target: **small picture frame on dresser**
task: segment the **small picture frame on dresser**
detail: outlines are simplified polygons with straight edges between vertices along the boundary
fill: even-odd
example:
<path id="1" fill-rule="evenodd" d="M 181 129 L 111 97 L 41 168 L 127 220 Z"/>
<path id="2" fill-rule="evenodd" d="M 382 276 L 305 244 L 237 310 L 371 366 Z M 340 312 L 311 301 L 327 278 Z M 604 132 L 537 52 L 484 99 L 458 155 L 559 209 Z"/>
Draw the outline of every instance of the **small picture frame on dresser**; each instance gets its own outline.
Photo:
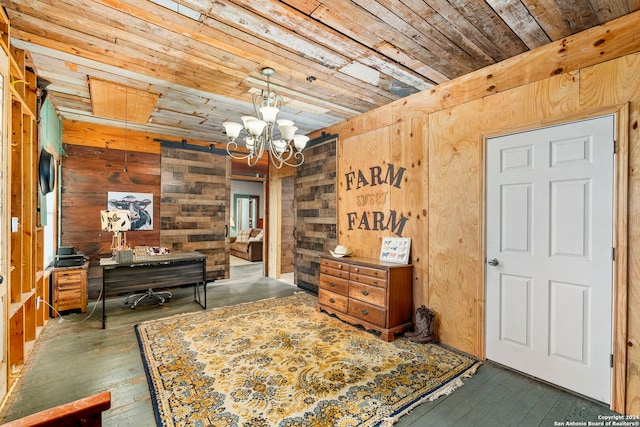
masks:
<path id="1" fill-rule="evenodd" d="M 403 238 L 385 237 L 382 241 L 380 256 L 380 261 L 391 262 L 402 264 L 409 264 L 409 259 L 411 243 L 411 238 Z"/>

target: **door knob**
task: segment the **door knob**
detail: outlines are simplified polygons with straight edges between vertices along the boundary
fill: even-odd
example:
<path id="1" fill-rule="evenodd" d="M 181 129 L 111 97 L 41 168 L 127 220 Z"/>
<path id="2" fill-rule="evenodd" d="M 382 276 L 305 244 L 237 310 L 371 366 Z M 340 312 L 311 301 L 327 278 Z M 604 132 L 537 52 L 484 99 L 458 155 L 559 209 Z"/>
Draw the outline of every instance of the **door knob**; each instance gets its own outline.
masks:
<path id="1" fill-rule="evenodd" d="M 492 266 L 496 266 L 500 263 L 499 262 L 496 258 L 492 258 L 488 260 L 487 263 Z"/>

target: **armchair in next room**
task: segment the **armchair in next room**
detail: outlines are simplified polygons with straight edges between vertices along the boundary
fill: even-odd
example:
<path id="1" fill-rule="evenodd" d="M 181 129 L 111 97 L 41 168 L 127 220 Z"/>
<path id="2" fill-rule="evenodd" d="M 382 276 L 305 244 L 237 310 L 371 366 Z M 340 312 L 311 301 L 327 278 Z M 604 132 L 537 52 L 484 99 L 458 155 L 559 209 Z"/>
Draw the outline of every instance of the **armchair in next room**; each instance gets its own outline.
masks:
<path id="1" fill-rule="evenodd" d="M 247 229 L 238 231 L 237 236 L 230 239 L 230 254 L 248 261 L 263 261 L 263 229 Z"/>

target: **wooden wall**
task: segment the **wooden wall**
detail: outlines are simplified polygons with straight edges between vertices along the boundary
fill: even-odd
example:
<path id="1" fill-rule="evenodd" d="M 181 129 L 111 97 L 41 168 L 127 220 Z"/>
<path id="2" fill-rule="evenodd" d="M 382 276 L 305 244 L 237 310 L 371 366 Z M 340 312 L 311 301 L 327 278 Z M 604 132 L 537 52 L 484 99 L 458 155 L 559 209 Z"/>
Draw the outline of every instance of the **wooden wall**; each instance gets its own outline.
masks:
<path id="1" fill-rule="evenodd" d="M 127 232 L 129 245 L 166 246 L 174 250 L 201 250 L 209 255 L 207 266 L 209 278 L 222 278 L 228 270 L 225 256 L 225 226 L 228 222 L 224 213 L 229 196 L 228 189 L 216 197 L 203 188 L 210 186 L 225 188 L 228 158 L 201 151 L 196 157 L 204 157 L 201 161 L 180 160 L 177 155 L 167 153 L 164 166 L 161 154 L 161 144 L 155 139 L 168 140 L 166 136 L 79 122 L 62 121 L 62 136 L 65 154 L 62 158 L 61 235 L 61 246 L 75 246 L 76 250 L 88 256 L 92 262 L 89 271 L 89 292 L 91 297 L 97 296 L 101 285 L 101 270 L 97 265 L 98 258 L 110 256 L 111 234 L 100 230 L 99 210 L 107 209 L 107 192 L 112 191 L 128 191 L 154 194 L 154 230 Z M 175 231 L 176 221 L 198 217 L 197 210 L 213 215 L 212 219 L 222 223 L 202 230 L 202 221 L 184 221 L 179 224 L 180 231 Z M 182 176 L 186 181 L 179 184 L 180 189 L 191 188 L 178 198 L 181 202 L 174 204 L 170 185 L 174 185 Z M 194 191 L 204 192 L 203 196 L 185 194 Z M 172 175 L 161 175 L 165 165 Z M 167 187 L 161 188 L 162 179 L 168 183 Z M 161 190 L 167 198 L 161 203 Z M 215 242 L 207 241 L 210 237 L 220 240 Z M 166 230 L 161 240 L 161 229 Z M 184 166 L 185 170 L 176 170 Z M 186 154 L 182 157 L 195 156 Z"/>
<path id="2" fill-rule="evenodd" d="M 416 267 L 414 281 L 414 308 L 424 303 L 436 312 L 438 338 L 442 343 L 479 357 L 484 357 L 484 137 L 612 112 L 619 113 L 618 189 L 617 244 L 615 299 L 614 393 L 613 406 L 615 411 L 640 414 L 640 313 L 628 308 L 640 306 L 640 223 L 637 212 L 640 208 L 640 98 L 640 13 L 636 13 L 460 78 L 341 123 L 323 131 L 339 134 L 338 161 L 338 241 L 354 248 L 360 256 L 378 257 L 381 237 L 395 235 L 389 230 L 374 229 L 358 222 L 356 227 L 350 223 L 348 213 L 356 212 L 361 217 L 376 211 L 388 214 L 392 211 L 407 218 L 401 237 L 412 237 L 412 261 Z M 397 187 L 388 183 L 349 188 L 348 173 L 360 170 L 367 176 L 372 167 L 387 168 L 389 163 L 406 169 Z M 629 216 L 628 233 L 625 225 L 627 208 Z"/>
<path id="3" fill-rule="evenodd" d="M 155 222 L 154 229 L 126 233 L 130 245 L 146 245 L 155 246 L 159 244 L 160 228 L 160 199 L 158 190 L 160 183 L 160 155 L 66 144 L 63 147 L 66 154 L 62 159 L 61 190 L 61 246 L 74 246 L 77 252 L 85 253 L 92 261 L 111 256 L 110 248 L 113 234 L 101 230 L 100 211 L 107 209 L 107 193 L 111 191 L 127 191 L 154 194 L 153 211 Z M 127 172 L 125 172 L 125 152 Z"/>
<path id="4" fill-rule="evenodd" d="M 100 211 L 107 209 L 107 192 L 112 191 L 128 191 L 154 194 L 153 202 L 154 230 L 127 232 L 127 238 L 131 246 L 142 245 L 159 246 L 160 228 L 160 199 L 158 190 L 160 183 L 160 155 L 141 152 L 128 152 L 106 148 L 64 144 L 63 148 L 66 155 L 61 158 L 61 201 L 60 222 L 61 246 L 74 246 L 76 251 L 85 254 L 91 261 L 88 277 L 89 295 L 93 298 L 99 294 L 101 287 L 101 269 L 97 266 L 99 258 L 111 256 L 112 233 L 101 231 Z M 124 171 L 126 154 L 127 173 Z"/>

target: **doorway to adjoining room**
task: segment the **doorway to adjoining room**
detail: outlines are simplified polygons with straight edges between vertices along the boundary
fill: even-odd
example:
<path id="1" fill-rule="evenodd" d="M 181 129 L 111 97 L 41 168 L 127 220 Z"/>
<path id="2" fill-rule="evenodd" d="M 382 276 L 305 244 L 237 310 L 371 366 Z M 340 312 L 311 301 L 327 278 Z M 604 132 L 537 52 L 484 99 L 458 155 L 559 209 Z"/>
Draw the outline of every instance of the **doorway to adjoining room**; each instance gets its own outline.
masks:
<path id="1" fill-rule="evenodd" d="M 230 241 L 229 278 L 264 276 L 264 244 L 261 239 L 264 233 L 262 233 L 264 221 L 264 185 L 262 181 L 231 180 L 229 240 Z M 253 240 L 250 242 L 243 242 L 246 240 Z"/>

